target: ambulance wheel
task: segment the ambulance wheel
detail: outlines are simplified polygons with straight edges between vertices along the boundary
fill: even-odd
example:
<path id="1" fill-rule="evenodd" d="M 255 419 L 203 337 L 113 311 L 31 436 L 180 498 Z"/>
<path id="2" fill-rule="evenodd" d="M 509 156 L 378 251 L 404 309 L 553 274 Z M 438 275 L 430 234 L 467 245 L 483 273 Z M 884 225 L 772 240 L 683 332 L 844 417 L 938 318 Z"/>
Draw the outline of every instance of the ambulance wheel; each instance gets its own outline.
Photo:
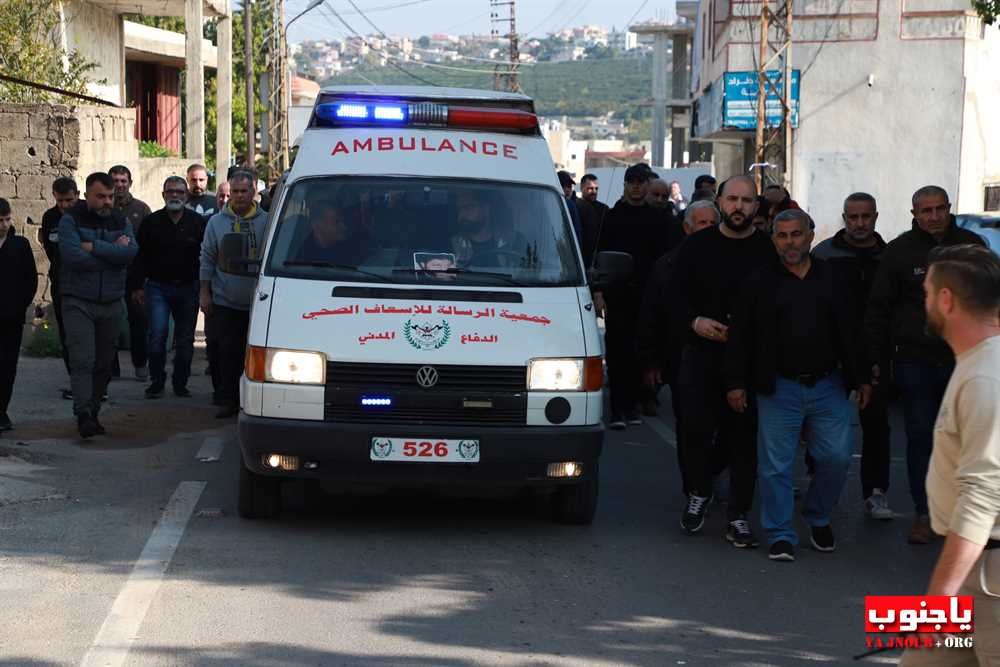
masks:
<path id="1" fill-rule="evenodd" d="M 591 465 L 592 475 L 585 481 L 576 484 L 557 487 L 553 500 L 553 505 L 555 520 L 561 523 L 576 525 L 591 525 L 597 508 L 599 482 L 598 465 L 596 459 Z"/>
<path id="2" fill-rule="evenodd" d="M 245 519 L 273 518 L 280 514 L 281 508 L 281 482 L 277 479 L 256 474 L 248 469 L 240 456 L 240 468 L 238 494 L 238 514 Z"/>

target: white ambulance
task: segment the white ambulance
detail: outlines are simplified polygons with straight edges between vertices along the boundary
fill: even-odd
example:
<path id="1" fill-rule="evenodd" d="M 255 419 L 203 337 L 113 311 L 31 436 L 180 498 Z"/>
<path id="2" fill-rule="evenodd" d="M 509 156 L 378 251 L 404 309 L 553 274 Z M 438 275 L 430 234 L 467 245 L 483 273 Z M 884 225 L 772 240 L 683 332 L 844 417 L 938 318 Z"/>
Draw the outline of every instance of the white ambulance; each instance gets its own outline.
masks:
<path id="1" fill-rule="evenodd" d="M 533 487 L 552 492 L 555 518 L 570 523 L 590 523 L 596 507 L 602 439 L 602 346 L 584 266 L 566 205 L 530 98 L 514 94 L 438 88 L 378 87 L 332 87 L 321 92 L 293 166 L 272 208 L 265 247 L 258 259 L 246 254 L 247 242 L 236 234 L 223 239 L 222 262 L 229 272 L 259 276 L 251 318 L 246 366 L 241 388 L 239 513 L 245 517 L 273 516 L 280 510 L 280 481 L 295 478 L 315 479 L 328 488 L 419 486 Z M 600 281 L 620 280 L 629 270 L 630 257 L 607 252 L 599 258 Z"/>

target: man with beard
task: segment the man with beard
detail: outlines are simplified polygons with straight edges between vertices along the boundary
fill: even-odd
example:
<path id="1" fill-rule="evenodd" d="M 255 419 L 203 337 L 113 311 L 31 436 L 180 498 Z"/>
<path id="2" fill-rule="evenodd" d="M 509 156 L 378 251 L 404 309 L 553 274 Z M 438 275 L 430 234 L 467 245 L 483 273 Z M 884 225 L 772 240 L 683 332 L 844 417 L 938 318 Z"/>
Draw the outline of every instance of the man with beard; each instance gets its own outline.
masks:
<path id="1" fill-rule="evenodd" d="M 143 223 L 138 235 L 139 252 L 129 277 L 132 302 L 146 310 L 149 323 L 149 350 L 151 383 L 144 393 L 148 399 L 163 397 L 166 377 L 165 367 L 170 317 L 174 320 L 174 356 L 172 384 L 174 396 L 190 397 L 187 383 L 189 379 L 198 309 L 200 247 L 204 233 L 204 220 L 194 212 L 185 208 L 187 184 L 180 176 L 171 176 L 164 182 L 163 193 L 165 207 L 150 215 Z"/>
<path id="2" fill-rule="evenodd" d="M 122 300 L 126 286 L 126 269 L 137 253 L 137 247 L 130 222 L 113 215 L 114 184 L 110 175 L 96 171 L 86 178 L 85 200 L 76 204 L 61 219 L 58 232 L 59 252 L 61 262 L 60 285 L 70 364 L 74 414 L 77 418 L 79 433 L 84 439 L 106 433 L 98 418 L 101 400 L 111 375 L 111 365 L 120 326 Z"/>
<path id="3" fill-rule="evenodd" d="M 456 195 L 456 210 L 459 233 L 451 237 L 451 244 L 459 267 L 476 266 L 498 267 L 517 266 L 519 262 L 515 255 L 521 256 L 526 252 L 527 243 L 523 236 L 516 232 L 506 233 L 499 231 L 496 227 L 496 220 L 498 205 L 489 193 L 478 190 L 462 189 Z"/>
<path id="4" fill-rule="evenodd" d="M 187 170 L 187 176 L 188 194 L 186 207 L 203 217 L 206 221 L 219 211 L 218 205 L 215 194 L 207 191 L 208 183 L 208 175 L 207 168 L 200 164 L 191 164 Z"/>
<path id="5" fill-rule="evenodd" d="M 856 389 L 861 410 L 866 407 L 871 391 L 866 378 L 868 367 L 858 344 L 858 333 L 849 298 L 838 285 L 838 274 L 826 264 L 809 256 L 815 226 L 809 215 L 799 210 L 785 210 L 774 219 L 772 239 L 780 261 L 771 261 L 751 273 L 740 292 L 726 350 L 727 403 L 732 411 L 741 415 L 748 410 L 748 391 L 755 391 L 758 416 L 758 474 L 760 482 L 761 525 L 770 546 L 769 559 L 792 562 L 798 537 L 793 525 L 795 507 L 792 472 L 803 427 L 816 470 L 801 511 L 810 528 L 813 549 L 829 553 L 837 548 L 830 521 L 846 479 L 853 448 L 854 409 L 848 393 Z M 730 538 L 737 546 L 738 531 L 731 527 Z"/>
<path id="6" fill-rule="evenodd" d="M 879 365 L 888 350 L 896 383 L 901 389 L 907 445 L 907 468 L 911 495 L 915 508 L 915 515 L 907 540 L 912 545 L 928 544 L 933 538 L 924 483 L 932 450 L 935 418 L 954 365 L 954 355 L 945 342 L 926 331 L 923 281 L 927 271 L 928 255 L 934 247 L 962 244 L 984 245 L 983 240 L 973 232 L 959 228 L 952 214 L 947 191 L 937 186 L 924 186 L 912 195 L 913 229 L 902 234 L 886 246 L 871 292 L 865 318 L 869 359 L 873 366 L 873 376 L 886 381 L 887 370 Z"/>
<path id="7" fill-rule="evenodd" d="M 592 265 L 598 239 L 605 217 L 610 209 L 607 205 L 598 200 L 599 188 L 599 182 L 596 175 L 589 173 L 583 176 L 580 181 L 581 197 L 576 202 L 580 217 L 582 234 L 581 245 L 584 262 L 587 267 Z"/>
<path id="8" fill-rule="evenodd" d="M 664 229 L 663 214 L 646 203 L 648 181 L 652 178 L 652 170 L 642 162 L 625 170 L 624 196 L 606 216 L 598 242 L 599 250 L 625 252 L 632 256 L 634 269 L 631 280 L 594 294 L 595 308 L 606 320 L 606 353 L 610 390 L 611 415 L 609 427 L 618 430 L 626 428 L 626 423 L 641 425 L 640 406 L 646 412 L 655 414 L 656 408 L 653 393 L 643 385 L 633 337 L 648 275 L 655 261 L 679 242 L 679 238 L 670 238 Z"/>
<path id="9" fill-rule="evenodd" d="M 751 508 L 756 475 L 755 424 L 754 410 L 736 412 L 727 403 L 723 373 L 724 353 L 731 318 L 736 306 L 740 287 L 750 273 L 760 266 L 774 261 L 775 251 L 772 242 L 750 224 L 757 205 L 754 181 L 745 175 L 728 179 L 722 186 L 718 199 L 723 224 L 690 236 L 679 250 L 671 282 L 674 326 L 686 335 L 678 373 L 678 383 L 683 389 L 680 398 L 683 455 L 681 472 L 685 488 L 689 490 L 680 523 L 683 530 L 689 534 L 701 532 L 712 496 L 713 473 L 721 461 L 728 461 L 730 472 L 727 537 L 736 547 L 749 547 L 757 544 L 747 517 Z"/>
<path id="10" fill-rule="evenodd" d="M 925 281 L 925 308 L 928 327 L 947 342 L 958 360 L 937 415 L 932 456 L 926 484 L 934 532 L 946 538 L 926 593 L 930 596 L 972 596 L 975 619 L 971 648 L 938 648 L 906 651 L 900 663 L 903 667 L 977 665 L 996 665 L 1000 657 L 1000 571 L 997 554 L 1000 549 L 1000 421 L 1000 287 L 1000 258 L 984 247 L 961 245 L 932 249 Z"/>
<path id="11" fill-rule="evenodd" d="M 125 165 L 115 165 L 108 172 L 115 185 L 114 208 L 116 214 L 125 218 L 131 225 L 138 240 L 142 221 L 151 214 L 151 209 L 147 204 L 131 195 L 132 178 L 130 170 Z M 127 317 L 129 328 L 129 350 L 134 369 L 134 377 L 140 381 L 148 380 L 147 359 L 147 322 L 144 310 L 141 306 L 129 300 L 126 304 Z M 112 361 L 112 377 L 120 377 L 120 371 L 117 353 Z"/>
<path id="12" fill-rule="evenodd" d="M 69 361 L 65 337 L 65 330 L 62 319 L 61 298 L 59 280 L 60 263 L 59 258 L 58 228 L 62 217 L 71 208 L 79 202 L 79 192 L 75 181 L 68 177 L 59 177 L 52 182 L 52 194 L 56 204 L 44 212 L 39 232 L 39 240 L 49 261 L 49 269 L 48 273 L 53 312 L 56 320 L 64 365 L 68 375 L 70 372 Z M 63 399 L 72 399 L 72 392 L 68 389 L 63 389 Z"/>
<path id="13" fill-rule="evenodd" d="M 844 201 L 842 216 L 845 228 L 815 247 L 813 256 L 826 262 L 837 272 L 844 292 L 851 297 L 855 328 L 863 332 L 865 308 L 886 243 L 875 230 L 878 215 L 875 198 L 867 193 L 858 192 L 850 195 Z M 872 398 L 860 416 L 863 438 L 860 472 L 862 487 L 862 495 L 867 515 L 877 520 L 891 520 L 895 517 L 888 504 L 887 493 L 890 475 L 890 438 L 887 387 L 881 383 L 874 383 Z M 879 366 L 888 368 L 887 350 Z"/>

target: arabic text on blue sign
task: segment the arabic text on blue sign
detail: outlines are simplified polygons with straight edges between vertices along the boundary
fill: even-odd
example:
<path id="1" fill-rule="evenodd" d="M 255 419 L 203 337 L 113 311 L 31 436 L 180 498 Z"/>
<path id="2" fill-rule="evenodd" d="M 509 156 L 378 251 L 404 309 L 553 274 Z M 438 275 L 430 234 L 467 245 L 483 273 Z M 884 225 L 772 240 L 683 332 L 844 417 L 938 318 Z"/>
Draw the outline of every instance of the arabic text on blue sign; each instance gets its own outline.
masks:
<path id="1" fill-rule="evenodd" d="M 751 130 L 756 128 L 756 114 L 759 85 L 757 71 L 742 71 L 740 72 L 727 72 L 724 76 L 723 126 L 739 129 Z M 784 85 L 784 73 L 780 70 L 768 70 L 767 76 L 774 88 L 767 86 L 765 101 L 766 123 L 768 127 L 778 127 L 782 120 L 782 100 Z M 791 70 L 791 121 L 793 127 L 798 127 L 799 115 L 799 86 L 800 70 Z"/>

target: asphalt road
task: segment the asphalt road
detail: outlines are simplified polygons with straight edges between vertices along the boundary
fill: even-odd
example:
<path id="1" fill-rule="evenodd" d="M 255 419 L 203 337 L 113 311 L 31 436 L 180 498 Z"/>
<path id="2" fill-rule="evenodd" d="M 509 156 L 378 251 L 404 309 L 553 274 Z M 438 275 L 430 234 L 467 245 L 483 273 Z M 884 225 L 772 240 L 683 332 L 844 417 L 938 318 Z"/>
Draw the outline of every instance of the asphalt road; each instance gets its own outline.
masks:
<path id="1" fill-rule="evenodd" d="M 874 524 L 862 515 L 855 464 L 834 525 L 840 543 L 836 554 L 821 554 L 801 548 L 796 563 L 770 563 L 764 549 L 736 551 L 723 540 L 724 509 L 715 505 L 702 536 L 684 537 L 676 524 L 682 501 L 667 412 L 662 420 L 608 436 L 602 462 L 600 507 L 592 527 L 568 527 L 549 522 L 544 502 L 420 493 L 318 498 L 300 486 L 286 489 L 286 512 L 279 520 L 248 522 L 235 513 L 238 454 L 234 427 L 213 422 L 202 390 L 188 401 L 141 402 L 139 383 L 115 383 L 117 402 L 107 421 L 113 437 L 80 444 L 67 419 L 25 424 L 0 440 L 0 664 L 7 665 L 580 665 L 768 665 L 849 664 L 851 655 L 865 651 L 862 607 L 864 594 L 922 593 L 939 546 L 911 547 L 904 543 L 910 515 Z M 892 503 L 901 514 L 909 510 L 898 422 Z M 898 653 L 865 663 L 894 664 Z"/>

